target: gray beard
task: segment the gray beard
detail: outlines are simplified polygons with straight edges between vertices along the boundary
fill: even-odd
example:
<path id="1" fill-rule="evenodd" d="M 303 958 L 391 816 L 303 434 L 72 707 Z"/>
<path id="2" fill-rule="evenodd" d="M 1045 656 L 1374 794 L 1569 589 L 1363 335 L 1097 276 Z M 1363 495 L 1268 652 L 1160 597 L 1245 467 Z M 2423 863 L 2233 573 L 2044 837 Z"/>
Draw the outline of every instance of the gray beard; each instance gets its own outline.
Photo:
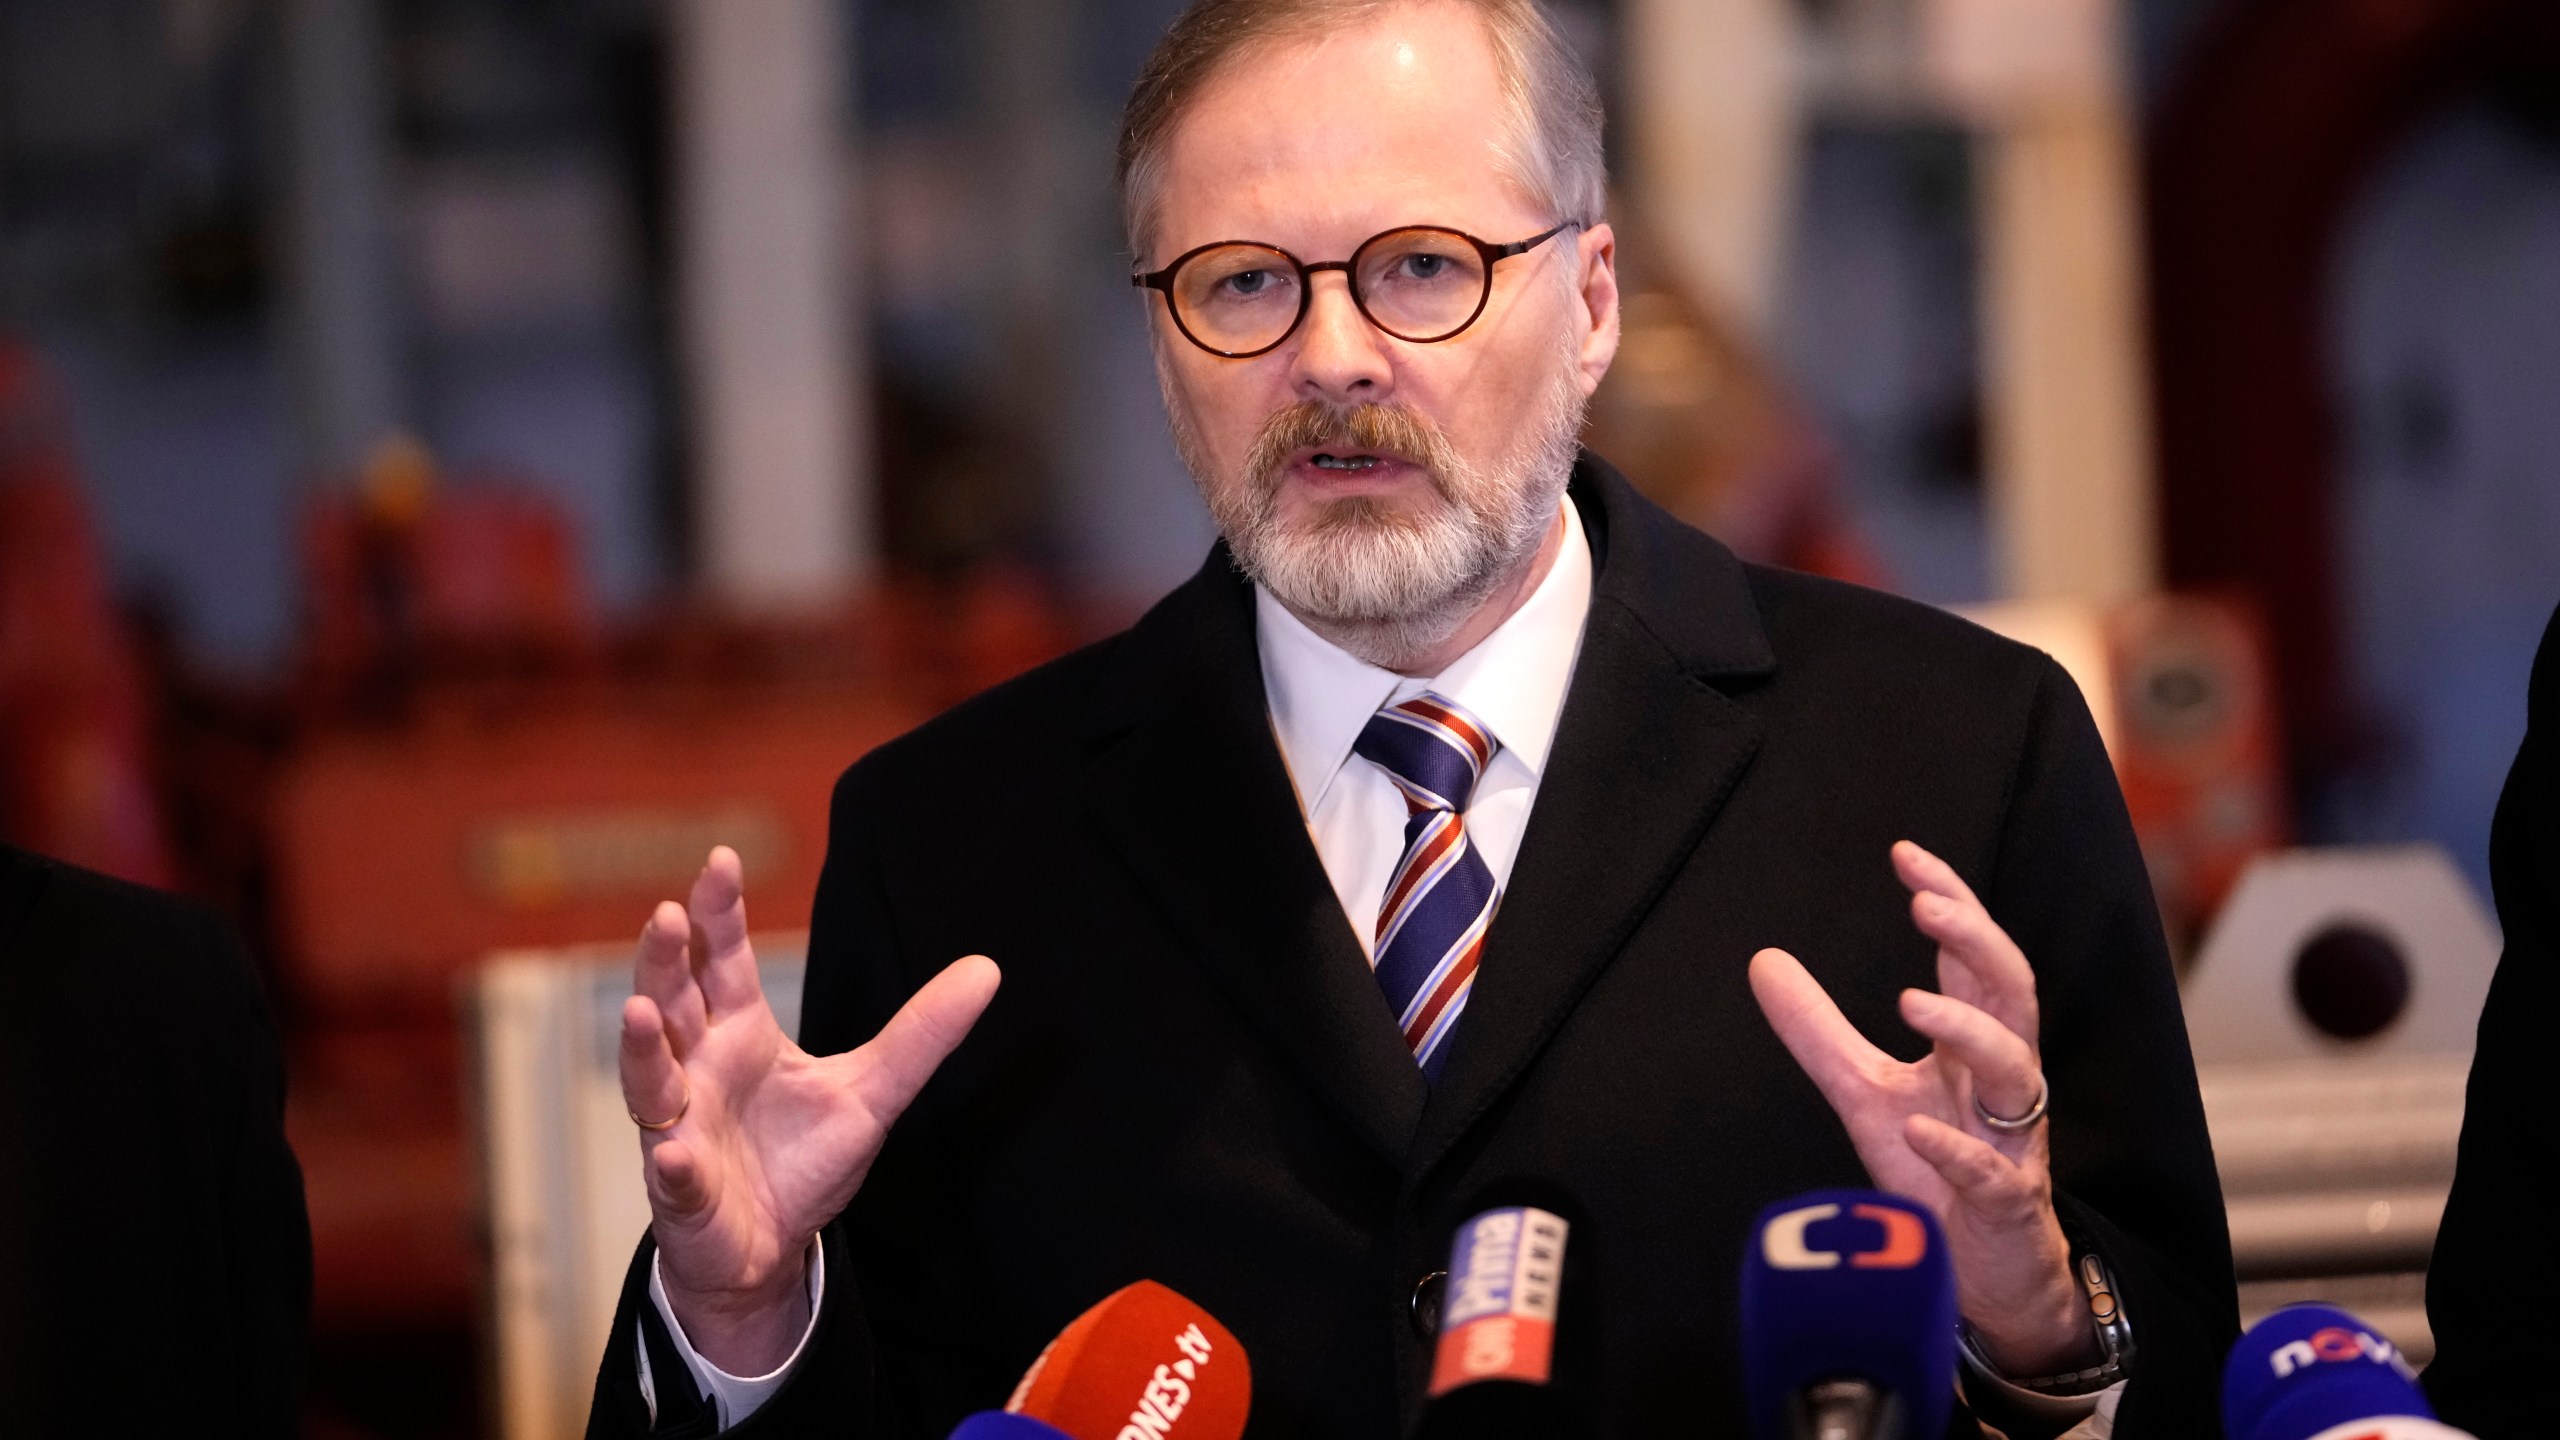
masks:
<path id="1" fill-rule="evenodd" d="M 1441 501 L 1416 516 L 1360 496 L 1332 502 L 1312 521 L 1294 525 L 1281 518 L 1275 473 L 1219 479 L 1170 382 L 1163 386 L 1174 440 L 1239 568 L 1324 639 L 1371 665 L 1406 673 L 1439 648 L 1494 594 L 1531 564 L 1558 512 L 1577 450 L 1585 403 L 1570 363 L 1560 365 L 1541 414 L 1506 453 L 1481 466 L 1464 459 L 1440 436 L 1429 455 L 1417 456 Z"/>

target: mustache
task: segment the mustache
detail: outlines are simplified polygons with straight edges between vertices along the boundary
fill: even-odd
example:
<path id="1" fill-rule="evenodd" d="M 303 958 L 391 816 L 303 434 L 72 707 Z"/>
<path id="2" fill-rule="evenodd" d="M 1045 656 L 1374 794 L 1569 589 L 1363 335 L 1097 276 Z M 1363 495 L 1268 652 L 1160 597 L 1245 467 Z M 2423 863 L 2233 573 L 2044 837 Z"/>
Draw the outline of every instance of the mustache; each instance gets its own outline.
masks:
<path id="1" fill-rule="evenodd" d="M 1346 451 L 1392 455 L 1419 465 L 1437 488 L 1445 489 L 1451 455 L 1446 439 L 1429 421 L 1400 405 L 1375 403 L 1347 406 L 1305 400 L 1285 407 L 1268 417 L 1247 455 L 1245 474 L 1260 488 L 1269 490 L 1281 466 L 1298 450 L 1323 447 Z"/>

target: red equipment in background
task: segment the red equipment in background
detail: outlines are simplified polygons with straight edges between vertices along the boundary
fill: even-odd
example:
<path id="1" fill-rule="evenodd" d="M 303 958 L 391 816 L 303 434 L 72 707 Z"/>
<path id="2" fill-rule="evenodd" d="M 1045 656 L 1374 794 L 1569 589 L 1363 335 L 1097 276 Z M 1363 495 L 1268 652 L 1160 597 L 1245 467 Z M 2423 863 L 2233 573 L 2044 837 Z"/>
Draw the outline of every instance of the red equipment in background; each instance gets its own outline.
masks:
<path id="1" fill-rule="evenodd" d="M 0 338 L 0 839 L 142 884 L 168 885 L 174 874 L 148 762 L 150 735 L 145 690 L 130 638 L 115 613 L 58 398 L 31 353 Z"/>
<path id="2" fill-rule="evenodd" d="M 2273 669 L 2256 609 L 2239 599 L 2155 595 L 2118 608 L 2106 617 L 2106 641 L 2113 669 L 2114 763 L 2175 950 L 2189 956 L 2251 859 L 2288 844 L 2290 829 Z"/>

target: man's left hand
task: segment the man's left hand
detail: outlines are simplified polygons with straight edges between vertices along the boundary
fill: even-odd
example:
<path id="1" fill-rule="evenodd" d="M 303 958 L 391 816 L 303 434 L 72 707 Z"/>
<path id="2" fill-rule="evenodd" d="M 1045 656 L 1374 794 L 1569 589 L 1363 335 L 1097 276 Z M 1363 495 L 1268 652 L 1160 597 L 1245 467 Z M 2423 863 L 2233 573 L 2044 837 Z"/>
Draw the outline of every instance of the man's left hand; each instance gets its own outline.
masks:
<path id="1" fill-rule="evenodd" d="M 1749 974 L 1755 996 L 1779 1037 L 1837 1112 L 1874 1184 L 1931 1207 L 1944 1226 L 1957 1279 L 1959 1308 L 1991 1361 L 2010 1376 L 2047 1375 L 2095 1363 L 2099 1356 L 2084 1299 L 2070 1269 L 2068 1246 L 2053 1208 L 2046 1123 L 2008 1134 L 1990 1126 L 1975 1105 L 2001 1118 L 2027 1115 L 2043 1097 L 2035 975 L 2026 958 L 1949 865 L 1906 840 L 1892 848 L 1893 868 L 1910 891 L 1916 928 L 1937 942 L 1938 993 L 1905 989 L 1899 1007 L 1904 1021 L 1934 1042 L 1931 1054 L 1904 1064 L 1867 1041 L 1796 958 L 1775 948 L 1754 955 Z"/>

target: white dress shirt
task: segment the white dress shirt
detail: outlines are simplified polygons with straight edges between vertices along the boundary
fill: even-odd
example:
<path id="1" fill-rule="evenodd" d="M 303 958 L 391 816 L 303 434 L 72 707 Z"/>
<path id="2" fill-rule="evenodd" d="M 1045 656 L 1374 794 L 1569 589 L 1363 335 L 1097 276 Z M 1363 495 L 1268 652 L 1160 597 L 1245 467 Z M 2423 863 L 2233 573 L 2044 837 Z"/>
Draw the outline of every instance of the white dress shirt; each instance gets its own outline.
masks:
<path id="1" fill-rule="evenodd" d="M 1402 850 L 1407 804 L 1381 768 L 1351 754 L 1360 732 L 1380 709 L 1428 690 L 1456 703 L 1482 721 L 1499 744 L 1464 813 L 1467 832 L 1500 890 L 1507 887 L 1574 670 L 1591 601 L 1594 570 L 1588 539 L 1574 504 L 1562 505 L 1564 533 L 1559 555 L 1525 602 L 1488 636 L 1434 677 L 1412 678 L 1371 665 L 1323 639 L 1258 586 L 1255 633 L 1272 729 L 1316 850 L 1355 936 L 1366 952 L 1372 947 L 1377 912 Z M 742 1421 L 776 1391 L 799 1357 L 800 1349 L 768 1376 L 732 1377 L 698 1355 L 673 1317 L 653 1271 L 651 1295 L 701 1389 L 715 1400 L 723 1429 Z M 2031 1395 L 1995 1376 L 1981 1375 L 2018 1404 L 2084 1421 L 2066 1440 L 2105 1440 L 2121 1388 L 2062 1402 Z M 812 1326 L 823 1295 L 823 1276 L 812 1268 Z"/>
<path id="2" fill-rule="evenodd" d="M 1363 949 L 1371 948 L 1379 906 L 1401 853 L 1408 806 L 1382 768 L 1351 753 L 1359 734 L 1378 711 L 1428 690 L 1454 702 L 1481 721 L 1499 744 L 1465 811 L 1465 829 L 1498 887 L 1506 886 L 1550 748 L 1578 652 L 1591 597 L 1592 560 L 1579 515 L 1566 504 L 1563 543 L 1545 578 L 1499 627 L 1436 676 L 1416 679 L 1370 665 L 1324 640 L 1267 593 L 1257 588 L 1256 624 L 1263 680 L 1274 733 L 1324 869 Z"/>

